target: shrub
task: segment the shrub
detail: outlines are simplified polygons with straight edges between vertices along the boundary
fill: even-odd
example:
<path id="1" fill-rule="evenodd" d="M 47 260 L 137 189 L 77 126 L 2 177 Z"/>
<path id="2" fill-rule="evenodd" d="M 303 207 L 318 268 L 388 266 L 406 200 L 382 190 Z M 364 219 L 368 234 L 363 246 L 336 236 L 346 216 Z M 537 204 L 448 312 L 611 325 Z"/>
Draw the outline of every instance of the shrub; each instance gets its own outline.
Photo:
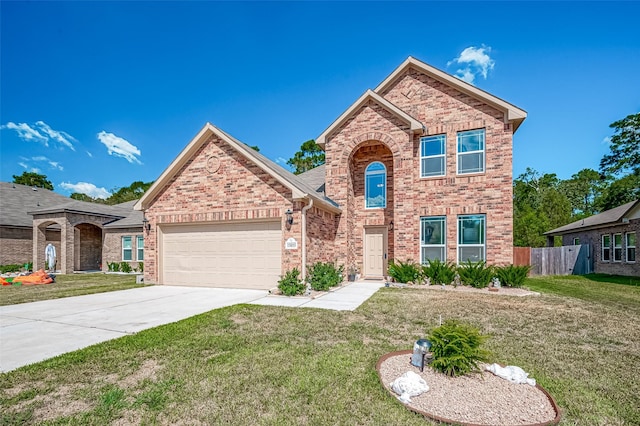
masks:
<path id="1" fill-rule="evenodd" d="M 120 264 L 116 262 L 110 262 L 106 265 L 108 265 L 108 271 L 111 272 L 119 272 L 120 270 Z"/>
<path id="2" fill-rule="evenodd" d="M 281 279 L 277 282 L 279 283 L 278 287 L 283 294 L 288 296 L 292 296 L 297 295 L 304 293 L 306 286 L 300 278 L 300 272 L 296 267 L 291 270 L 286 272 L 284 276 L 281 276 Z"/>
<path id="3" fill-rule="evenodd" d="M 313 290 L 320 291 L 325 291 L 332 287 L 336 286 L 343 281 L 343 274 L 344 268 L 342 265 L 337 267 L 332 263 L 318 262 L 308 268 L 308 272 L 307 281 Z"/>
<path id="4" fill-rule="evenodd" d="M 144 271 L 144 263 L 142 262 L 138 262 L 138 268 L 139 272 L 143 273 Z"/>
<path id="5" fill-rule="evenodd" d="M 430 365 L 435 370 L 449 376 L 460 376 L 479 369 L 479 363 L 487 361 L 489 356 L 489 352 L 480 347 L 487 340 L 488 336 L 481 334 L 477 327 L 454 320 L 447 320 L 444 324 L 432 330 L 428 337 L 432 344 L 431 349 L 433 356 L 433 360 Z"/>
<path id="6" fill-rule="evenodd" d="M 449 262 L 443 262 L 437 259 L 429 260 L 428 264 L 422 267 L 424 277 L 429 278 L 432 284 L 449 284 L 453 282 L 456 274 L 456 268 L 454 264 Z"/>
<path id="7" fill-rule="evenodd" d="M 501 267 L 497 267 L 495 272 L 501 284 L 506 286 L 513 287 L 521 287 L 528 274 L 532 267 L 527 265 L 520 266 L 510 265 Z"/>
<path id="8" fill-rule="evenodd" d="M 388 275 L 393 278 L 394 281 L 400 283 L 417 283 L 420 281 L 422 273 L 422 269 L 420 265 L 415 264 L 411 259 L 406 262 L 398 261 L 397 264 L 394 260 L 390 260 L 388 268 Z"/>
<path id="9" fill-rule="evenodd" d="M 3 273 L 19 272 L 20 270 L 24 265 L 14 264 L 10 264 L 6 265 L 0 265 L 0 273 Z"/>
<path id="10" fill-rule="evenodd" d="M 474 263 L 468 260 L 467 263 L 458 266 L 458 273 L 463 284 L 472 286 L 476 288 L 484 288 L 488 286 L 494 275 L 494 268 L 486 265 L 484 261 Z"/>
<path id="11" fill-rule="evenodd" d="M 131 265 L 127 262 L 124 261 L 120 263 L 120 270 L 125 273 L 129 273 L 133 271 L 132 270 Z"/>

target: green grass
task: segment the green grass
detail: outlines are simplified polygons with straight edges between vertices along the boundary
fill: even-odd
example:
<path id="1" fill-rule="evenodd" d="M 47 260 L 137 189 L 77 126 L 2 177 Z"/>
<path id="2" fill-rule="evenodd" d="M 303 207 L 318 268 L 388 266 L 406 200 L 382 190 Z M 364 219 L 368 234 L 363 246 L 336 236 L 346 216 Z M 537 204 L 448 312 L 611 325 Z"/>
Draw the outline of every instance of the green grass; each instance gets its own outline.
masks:
<path id="1" fill-rule="evenodd" d="M 90 274 L 72 274 L 56 275 L 56 282 L 51 284 L 39 285 L 20 285 L 0 286 L 0 306 L 7 305 L 66 297 L 120 290 L 144 286 L 144 284 L 136 284 L 134 275 L 127 275 L 96 273 Z"/>
<path id="2" fill-rule="evenodd" d="M 437 291 L 421 288 L 383 288 L 355 312 L 244 305 L 229 307 L 104 343 L 0 375 L 1 424 L 176 424 L 339 425 L 369 424 L 376 425 L 422 425 L 431 423 L 407 410 L 380 385 L 375 368 L 376 360 L 389 351 L 412 348 L 413 342 L 438 324 L 439 316 L 469 321 L 491 336 L 486 346 L 493 354 L 492 361 L 521 366 L 552 394 L 563 410 L 562 425 L 640 425 L 640 384 L 638 369 L 640 362 L 640 287 L 597 282 L 585 277 L 529 279 L 524 285 L 543 292 L 542 296 L 518 297 Z"/>

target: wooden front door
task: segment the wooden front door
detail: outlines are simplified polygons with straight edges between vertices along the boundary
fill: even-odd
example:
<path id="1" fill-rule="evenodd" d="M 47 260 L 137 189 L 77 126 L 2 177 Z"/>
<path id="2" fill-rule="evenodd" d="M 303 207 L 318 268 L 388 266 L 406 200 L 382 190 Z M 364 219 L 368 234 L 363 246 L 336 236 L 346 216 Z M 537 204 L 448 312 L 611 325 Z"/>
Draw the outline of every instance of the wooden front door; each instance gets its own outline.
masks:
<path id="1" fill-rule="evenodd" d="M 386 270 L 385 266 L 386 260 L 386 228 L 382 227 L 378 227 L 374 228 L 365 228 L 364 249 L 364 278 L 383 278 Z"/>

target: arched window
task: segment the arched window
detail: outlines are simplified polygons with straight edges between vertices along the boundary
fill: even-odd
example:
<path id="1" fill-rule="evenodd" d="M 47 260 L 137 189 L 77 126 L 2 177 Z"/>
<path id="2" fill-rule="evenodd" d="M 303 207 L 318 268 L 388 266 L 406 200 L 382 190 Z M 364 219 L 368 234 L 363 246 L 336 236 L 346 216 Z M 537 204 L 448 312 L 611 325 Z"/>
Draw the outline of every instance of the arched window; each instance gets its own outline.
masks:
<path id="1" fill-rule="evenodd" d="M 365 174 L 365 208 L 386 208 L 386 179 L 387 175 L 385 166 L 380 162 L 373 162 L 366 167 Z"/>

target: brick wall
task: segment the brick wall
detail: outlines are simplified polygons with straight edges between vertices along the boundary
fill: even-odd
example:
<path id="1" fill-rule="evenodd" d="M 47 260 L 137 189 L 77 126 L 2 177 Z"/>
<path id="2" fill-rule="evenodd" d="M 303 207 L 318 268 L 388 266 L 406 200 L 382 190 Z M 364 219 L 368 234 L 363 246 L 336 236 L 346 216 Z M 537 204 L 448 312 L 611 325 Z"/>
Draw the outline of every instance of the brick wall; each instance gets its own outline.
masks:
<path id="1" fill-rule="evenodd" d="M 275 218 L 282 220 L 283 237 L 282 246 L 283 272 L 295 266 L 300 267 L 301 256 L 300 247 L 296 250 L 284 250 L 284 243 L 290 236 L 300 241 L 301 224 L 300 217 L 301 202 L 291 203 L 291 191 L 242 155 L 216 135 L 212 135 L 164 187 L 146 212 L 146 216 L 151 225 L 151 231 L 145 235 L 145 282 L 155 283 L 158 279 L 158 267 L 157 226 L 164 224 L 187 223 L 211 223 L 227 221 L 260 220 Z M 289 227 L 284 223 L 284 212 L 290 208 L 294 210 L 294 224 Z M 211 158 L 219 160 L 220 167 L 214 171 L 206 165 L 211 163 Z"/>
<path id="2" fill-rule="evenodd" d="M 594 260 L 593 264 L 595 273 L 599 273 L 640 277 L 640 262 L 638 259 L 640 245 L 637 240 L 640 235 L 640 219 L 632 219 L 626 224 L 621 224 L 601 229 L 584 231 L 563 235 L 562 240 L 563 245 L 572 245 L 575 237 L 580 239 L 579 244 L 588 244 L 591 249 L 591 254 Z M 626 258 L 625 234 L 629 232 L 636 232 L 636 262 L 628 262 Z M 619 262 L 613 262 L 613 253 L 614 235 L 619 233 L 622 237 L 622 260 Z M 602 261 L 602 235 L 610 235 L 610 261 Z"/>
<path id="3" fill-rule="evenodd" d="M 445 134 L 447 138 L 446 149 L 446 176 L 426 179 L 420 177 L 420 135 L 411 136 L 406 123 L 370 101 L 327 138 L 326 149 L 327 164 L 326 169 L 327 195 L 339 203 L 346 212 L 340 219 L 336 239 L 336 254 L 350 262 L 362 265 L 362 228 L 367 225 L 386 225 L 393 219 L 394 229 L 388 235 L 390 258 L 420 260 L 419 226 L 421 216 L 447 216 L 447 259 L 457 261 L 457 218 L 463 214 L 486 214 L 487 237 L 486 252 L 487 262 L 494 264 L 507 264 L 512 262 L 513 235 L 512 222 L 512 132 L 509 124 L 505 124 L 503 113 L 471 97 L 410 68 L 381 95 L 424 123 L 427 128 L 425 135 Z M 456 141 L 457 131 L 485 129 L 485 173 L 456 176 Z M 388 173 L 388 201 L 386 210 L 375 212 L 365 211 L 361 193 L 364 179 L 364 169 L 368 161 L 384 160 Z"/>
<path id="4" fill-rule="evenodd" d="M 33 232 L 31 228 L 18 228 L 0 227 L 0 265 L 15 264 L 23 264 L 32 262 L 33 254 L 33 246 L 32 242 Z M 57 254 L 60 252 L 60 230 L 47 230 L 46 235 L 47 243 L 50 242 L 55 246 Z"/>
<path id="5" fill-rule="evenodd" d="M 139 269 L 139 263 L 137 257 L 137 237 L 143 235 L 143 234 L 140 227 L 124 229 L 106 229 L 104 232 L 104 236 L 102 252 L 102 261 L 101 265 L 104 272 L 108 271 L 108 264 L 113 262 L 120 263 L 123 261 L 122 241 L 122 237 L 129 236 L 132 240 L 132 259 L 134 260 L 128 262 L 133 270 Z"/>

